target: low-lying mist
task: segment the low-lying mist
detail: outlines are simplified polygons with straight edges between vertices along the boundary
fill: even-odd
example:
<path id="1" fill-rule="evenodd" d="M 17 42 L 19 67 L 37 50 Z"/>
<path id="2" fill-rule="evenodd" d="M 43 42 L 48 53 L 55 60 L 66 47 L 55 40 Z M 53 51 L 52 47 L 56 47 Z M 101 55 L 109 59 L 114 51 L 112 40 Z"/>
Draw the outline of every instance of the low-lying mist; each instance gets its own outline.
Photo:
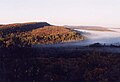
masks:
<path id="1" fill-rule="evenodd" d="M 88 41 L 85 41 L 86 44 L 96 43 L 109 44 L 107 45 L 112 44 L 119 44 L 120 40 L 120 29 L 109 29 L 113 31 L 98 31 L 88 30 L 74 29 L 81 32 L 83 33 L 83 34 L 87 39 L 86 40 Z M 84 41 L 82 42 L 84 43 Z"/>

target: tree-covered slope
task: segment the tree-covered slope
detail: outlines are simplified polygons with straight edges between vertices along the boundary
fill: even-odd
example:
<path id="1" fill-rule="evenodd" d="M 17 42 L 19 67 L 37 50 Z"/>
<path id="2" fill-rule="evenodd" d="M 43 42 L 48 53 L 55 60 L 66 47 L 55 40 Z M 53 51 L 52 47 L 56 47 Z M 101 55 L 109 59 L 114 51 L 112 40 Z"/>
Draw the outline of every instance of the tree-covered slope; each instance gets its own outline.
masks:
<path id="1" fill-rule="evenodd" d="M 83 36 L 76 32 L 71 30 L 64 27 L 56 26 L 45 26 L 47 27 L 37 29 L 32 31 L 31 34 L 33 36 L 34 40 L 34 42 L 41 43 L 39 44 L 43 43 L 42 44 L 57 43 L 68 41 L 77 40 L 82 40 L 83 38 Z"/>
<path id="2" fill-rule="evenodd" d="M 34 29 L 29 31 L 20 32 L 20 31 L 9 33 L 6 35 L 5 35 L 1 33 L 0 42 L 1 46 L 6 47 L 17 47 L 15 46 L 20 47 L 24 47 L 33 45 L 38 44 L 48 44 L 59 43 L 69 41 L 78 40 L 82 40 L 85 38 L 79 33 L 77 33 L 77 32 L 64 27 L 56 26 L 44 26 L 46 27 L 39 28 L 35 27 L 38 29 Z M 21 26 L 20 28 L 22 28 Z"/>

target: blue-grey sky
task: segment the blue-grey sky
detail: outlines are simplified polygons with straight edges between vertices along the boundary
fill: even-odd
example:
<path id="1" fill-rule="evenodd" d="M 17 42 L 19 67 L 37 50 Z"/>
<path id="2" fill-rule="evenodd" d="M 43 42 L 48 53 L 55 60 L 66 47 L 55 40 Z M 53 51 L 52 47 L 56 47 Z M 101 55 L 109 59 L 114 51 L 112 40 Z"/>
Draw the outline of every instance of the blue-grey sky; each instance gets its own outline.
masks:
<path id="1" fill-rule="evenodd" d="M 0 23 L 10 23 L 23 22 L 40 21 L 44 21 L 57 25 L 91 25 L 116 27 L 119 27 L 120 25 L 120 0 L 0 0 Z"/>

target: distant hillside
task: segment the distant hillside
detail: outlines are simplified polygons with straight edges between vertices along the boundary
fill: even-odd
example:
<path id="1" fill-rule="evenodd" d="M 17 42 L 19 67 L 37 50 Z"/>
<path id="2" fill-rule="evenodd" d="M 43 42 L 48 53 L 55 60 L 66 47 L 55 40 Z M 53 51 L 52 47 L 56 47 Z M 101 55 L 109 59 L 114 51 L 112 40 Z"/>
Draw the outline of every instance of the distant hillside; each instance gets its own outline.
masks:
<path id="1" fill-rule="evenodd" d="M 101 31 L 113 31 L 111 30 L 110 29 L 106 27 L 94 26 L 68 26 L 66 25 L 65 27 L 73 29 L 77 29 L 88 30 Z"/>
<path id="2" fill-rule="evenodd" d="M 0 26 L 0 31 L 4 33 L 5 34 L 12 33 L 21 32 L 30 31 L 34 29 L 35 29 L 46 26 L 52 26 L 46 22 L 30 22 L 28 23 L 20 23 L 12 24 L 4 25 Z"/>
<path id="3" fill-rule="evenodd" d="M 83 40 L 84 38 L 81 34 L 64 27 L 56 26 L 46 26 L 42 28 L 33 27 L 38 29 L 34 29 L 31 31 L 17 32 L 16 30 L 16 33 L 10 33 L 6 35 L 2 36 L 2 35 L 1 33 L 0 42 L 1 46 L 8 47 L 12 47 L 10 46 L 14 47 L 16 46 L 20 47 L 24 47 L 36 44 L 49 44 L 58 43 L 72 41 L 79 40 Z M 22 28 L 21 26 L 20 28 Z"/>

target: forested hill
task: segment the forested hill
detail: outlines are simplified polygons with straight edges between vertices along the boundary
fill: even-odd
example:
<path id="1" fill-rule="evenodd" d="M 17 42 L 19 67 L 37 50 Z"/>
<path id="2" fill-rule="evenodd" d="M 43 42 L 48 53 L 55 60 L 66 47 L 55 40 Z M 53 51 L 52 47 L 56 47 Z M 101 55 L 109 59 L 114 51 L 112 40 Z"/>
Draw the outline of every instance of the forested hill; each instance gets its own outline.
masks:
<path id="1" fill-rule="evenodd" d="M 46 26 L 52 26 L 46 22 L 29 22 L 27 23 L 20 23 L 12 24 L 4 25 L 0 25 L 0 32 L 4 33 L 5 34 L 11 33 L 22 32 L 30 31 L 34 29 L 40 28 Z"/>
<path id="2" fill-rule="evenodd" d="M 65 42 L 78 40 L 82 40 L 85 38 L 79 33 L 77 33 L 77 32 L 67 28 L 59 26 L 54 26 L 49 24 L 45 22 L 41 22 L 39 23 L 33 22 L 35 23 L 30 23 L 16 24 L 12 24 L 0 26 L 0 47 L 26 47 L 37 44 L 51 44 Z"/>

